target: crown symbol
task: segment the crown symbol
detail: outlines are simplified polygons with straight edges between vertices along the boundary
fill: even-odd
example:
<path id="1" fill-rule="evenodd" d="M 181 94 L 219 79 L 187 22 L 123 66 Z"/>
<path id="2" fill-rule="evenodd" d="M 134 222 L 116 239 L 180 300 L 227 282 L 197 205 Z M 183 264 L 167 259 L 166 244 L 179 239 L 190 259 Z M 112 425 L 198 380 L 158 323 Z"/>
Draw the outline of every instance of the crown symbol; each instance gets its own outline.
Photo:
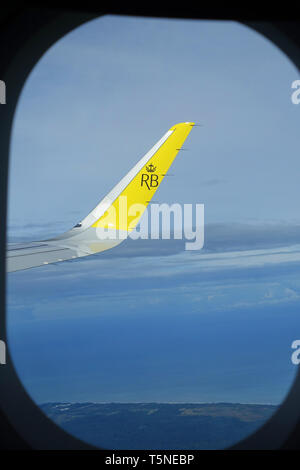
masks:
<path id="1" fill-rule="evenodd" d="M 146 166 L 147 173 L 148 172 L 155 172 L 156 168 L 151 162 L 148 166 Z"/>

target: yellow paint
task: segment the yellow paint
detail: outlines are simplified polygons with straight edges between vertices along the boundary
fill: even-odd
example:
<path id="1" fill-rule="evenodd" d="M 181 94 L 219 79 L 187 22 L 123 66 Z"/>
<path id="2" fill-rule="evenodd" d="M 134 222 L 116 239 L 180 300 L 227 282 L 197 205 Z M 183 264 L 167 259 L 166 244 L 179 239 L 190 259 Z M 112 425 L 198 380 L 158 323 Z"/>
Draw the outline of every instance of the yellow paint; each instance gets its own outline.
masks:
<path id="1" fill-rule="evenodd" d="M 143 168 L 138 173 L 127 186 L 106 212 L 93 224 L 93 227 L 98 227 L 129 231 L 133 230 L 159 187 L 176 156 L 193 127 L 194 123 L 180 123 L 175 125 L 170 128 L 173 132 L 162 145 Z"/>

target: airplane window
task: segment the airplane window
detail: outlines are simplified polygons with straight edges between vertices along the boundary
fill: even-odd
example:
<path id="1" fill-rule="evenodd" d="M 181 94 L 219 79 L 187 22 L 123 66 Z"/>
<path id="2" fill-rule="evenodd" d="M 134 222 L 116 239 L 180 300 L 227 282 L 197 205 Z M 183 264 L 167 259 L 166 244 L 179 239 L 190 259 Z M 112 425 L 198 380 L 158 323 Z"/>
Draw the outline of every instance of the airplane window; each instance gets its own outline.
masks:
<path id="1" fill-rule="evenodd" d="M 10 160 L 9 197 L 7 303 L 8 341 L 14 365 L 28 393 L 45 414 L 69 433 L 95 446 L 111 449 L 223 449 L 240 441 L 259 429 L 278 409 L 295 379 L 297 359 L 292 345 L 299 339 L 300 269 L 299 162 L 298 107 L 291 101 L 291 85 L 298 77 L 294 64 L 271 42 L 244 25 L 229 21 L 175 20 L 126 17 L 107 15 L 79 26 L 49 49 L 32 71 L 22 91 L 14 121 Z M 172 207 L 169 236 L 162 237 L 164 217 L 151 218 L 160 203 Z M 125 223 L 120 217 L 123 196 L 140 207 Z M 204 233 L 195 209 L 204 206 Z M 85 230 L 69 233 L 77 219 Z M 100 238 L 114 232 L 125 239 Z"/>

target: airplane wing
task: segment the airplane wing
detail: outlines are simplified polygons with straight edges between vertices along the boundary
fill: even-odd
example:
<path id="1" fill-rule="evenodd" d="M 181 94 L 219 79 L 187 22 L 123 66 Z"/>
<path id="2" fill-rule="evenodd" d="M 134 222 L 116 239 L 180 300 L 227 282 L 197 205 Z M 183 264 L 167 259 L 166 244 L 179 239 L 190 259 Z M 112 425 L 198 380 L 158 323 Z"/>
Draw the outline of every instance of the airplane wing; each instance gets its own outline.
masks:
<path id="1" fill-rule="evenodd" d="M 176 156 L 194 125 L 191 121 L 174 125 L 161 138 L 99 203 L 83 220 L 70 230 L 59 236 L 51 239 L 20 244 L 10 244 L 7 250 L 7 272 L 12 272 L 73 259 L 97 253 L 112 248 L 122 242 L 137 225 L 143 213 L 163 180 Z"/>

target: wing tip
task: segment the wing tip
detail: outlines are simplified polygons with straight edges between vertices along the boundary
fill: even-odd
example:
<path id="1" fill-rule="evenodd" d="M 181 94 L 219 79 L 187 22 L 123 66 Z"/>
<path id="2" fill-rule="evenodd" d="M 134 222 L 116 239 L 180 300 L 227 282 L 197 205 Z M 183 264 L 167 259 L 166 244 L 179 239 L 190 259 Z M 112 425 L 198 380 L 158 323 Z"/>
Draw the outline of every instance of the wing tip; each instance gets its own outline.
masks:
<path id="1" fill-rule="evenodd" d="M 174 130 L 179 127 L 183 128 L 184 127 L 193 127 L 195 124 L 195 122 L 182 122 L 178 123 L 174 125 L 170 128 L 170 130 Z"/>

